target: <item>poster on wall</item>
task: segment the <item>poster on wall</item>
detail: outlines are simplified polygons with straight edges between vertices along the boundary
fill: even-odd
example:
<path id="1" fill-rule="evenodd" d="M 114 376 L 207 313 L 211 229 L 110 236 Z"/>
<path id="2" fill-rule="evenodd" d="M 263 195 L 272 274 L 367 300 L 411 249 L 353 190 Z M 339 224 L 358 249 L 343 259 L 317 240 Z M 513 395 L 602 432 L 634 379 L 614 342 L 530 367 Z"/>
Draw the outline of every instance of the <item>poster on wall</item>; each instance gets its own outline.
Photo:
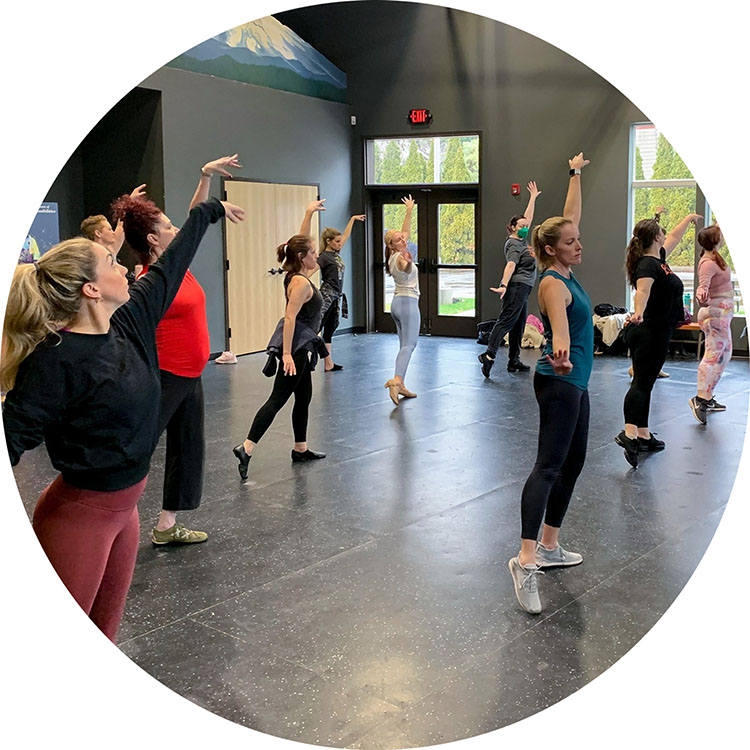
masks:
<path id="1" fill-rule="evenodd" d="M 41 204 L 36 217 L 23 244 L 18 263 L 30 263 L 36 261 L 49 249 L 59 242 L 59 227 L 58 204 L 54 202 Z"/>

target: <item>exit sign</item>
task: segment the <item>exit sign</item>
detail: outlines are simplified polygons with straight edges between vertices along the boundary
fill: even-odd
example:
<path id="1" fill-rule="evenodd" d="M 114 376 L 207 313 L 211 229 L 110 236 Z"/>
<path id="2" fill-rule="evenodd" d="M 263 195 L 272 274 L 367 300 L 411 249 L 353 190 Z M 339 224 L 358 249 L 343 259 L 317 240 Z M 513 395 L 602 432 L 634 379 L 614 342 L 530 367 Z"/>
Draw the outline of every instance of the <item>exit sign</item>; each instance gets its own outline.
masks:
<path id="1" fill-rule="evenodd" d="M 416 125 L 424 125 L 432 123 L 432 115 L 429 109 L 419 108 L 421 109 L 412 109 L 410 110 L 407 118 L 410 123 Z"/>

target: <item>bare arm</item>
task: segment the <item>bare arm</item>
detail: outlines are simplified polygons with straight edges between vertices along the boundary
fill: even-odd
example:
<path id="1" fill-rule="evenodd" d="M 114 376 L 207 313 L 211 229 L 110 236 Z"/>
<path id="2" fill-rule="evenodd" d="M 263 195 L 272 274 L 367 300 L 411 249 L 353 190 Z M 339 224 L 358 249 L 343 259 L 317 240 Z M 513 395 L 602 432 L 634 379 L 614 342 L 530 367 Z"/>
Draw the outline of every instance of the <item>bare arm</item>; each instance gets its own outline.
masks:
<path id="1" fill-rule="evenodd" d="M 404 221 L 403 220 L 401 231 L 407 241 L 409 236 L 411 227 L 411 218 L 413 209 L 415 202 L 410 194 L 408 197 L 401 198 L 406 207 L 406 211 Z"/>
<path id="2" fill-rule="evenodd" d="M 351 216 L 348 222 L 342 235 L 342 248 L 350 237 L 354 222 L 357 221 L 365 221 L 366 217 L 364 214 L 359 215 L 355 215 Z"/>
<path id="3" fill-rule="evenodd" d="M 577 225 L 580 224 L 582 209 L 581 175 L 570 175 L 568 191 L 563 211 L 563 217 Z M 581 152 L 569 160 L 570 169 L 576 169 L 581 170 L 591 162 L 583 157 L 583 153 Z"/>
<path id="4" fill-rule="evenodd" d="M 324 204 L 326 199 L 312 201 L 307 207 L 300 227 L 299 234 L 309 236 L 311 228 L 312 216 L 317 212 L 324 211 L 326 210 Z"/>
<path id="5" fill-rule="evenodd" d="M 690 223 L 694 223 L 697 229 L 698 222 L 703 220 L 703 216 L 698 214 L 689 214 L 673 228 L 665 238 L 664 246 L 665 254 L 669 255 L 681 241 Z"/>
<path id="6" fill-rule="evenodd" d="M 513 261 L 508 261 L 505 266 L 502 278 L 499 287 L 493 288 L 491 286 L 490 290 L 501 295 L 502 298 L 506 291 L 507 285 L 515 270 L 517 264 Z"/>
<path id="7" fill-rule="evenodd" d="M 634 312 L 626 319 L 630 323 L 641 323 L 643 319 L 643 314 L 646 308 L 652 286 L 654 282 L 654 278 L 639 278 L 636 283 L 636 291 L 634 297 Z"/>
<path id="8" fill-rule="evenodd" d="M 243 168 L 238 159 L 238 154 L 222 157 L 207 163 L 201 168 L 201 176 L 189 206 L 189 210 L 199 203 L 205 202 L 208 198 L 211 181 L 211 177 L 215 174 L 219 174 L 231 178 L 232 176 L 228 169 L 229 167 L 236 168 Z"/>
<path id="9" fill-rule="evenodd" d="M 405 251 L 399 254 L 396 259 L 396 263 L 398 267 L 402 272 L 409 273 L 411 272 L 413 265 L 413 257 L 409 251 Z"/>
<path id="10" fill-rule="evenodd" d="M 542 193 L 538 189 L 535 181 L 530 181 L 527 186 L 530 196 L 527 206 L 524 212 L 524 215 L 530 226 L 533 220 L 536 199 Z"/>
<path id="11" fill-rule="evenodd" d="M 573 298 L 563 282 L 553 277 L 547 277 L 542 280 L 539 289 L 539 295 L 540 309 L 549 319 L 552 330 L 552 339 L 553 357 L 547 355 L 547 359 L 553 367 L 553 371 L 560 376 L 572 372 L 573 366 L 569 359 L 570 347 L 570 336 L 566 308 Z"/>
<path id="12" fill-rule="evenodd" d="M 298 276 L 291 279 L 288 288 L 288 299 L 285 311 L 283 330 L 283 339 L 282 360 L 285 375 L 296 375 L 296 368 L 293 361 L 292 348 L 296 319 L 302 306 L 312 297 L 312 286 L 306 281 Z"/>

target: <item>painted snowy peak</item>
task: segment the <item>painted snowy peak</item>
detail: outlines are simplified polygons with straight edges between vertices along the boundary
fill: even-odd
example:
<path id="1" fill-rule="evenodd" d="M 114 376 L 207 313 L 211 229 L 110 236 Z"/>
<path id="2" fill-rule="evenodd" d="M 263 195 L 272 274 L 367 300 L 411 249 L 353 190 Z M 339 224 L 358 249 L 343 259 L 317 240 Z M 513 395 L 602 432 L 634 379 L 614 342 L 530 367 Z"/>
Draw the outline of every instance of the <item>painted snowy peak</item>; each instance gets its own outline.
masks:
<path id="1" fill-rule="evenodd" d="M 288 28 L 272 17 L 265 17 L 239 26 L 224 32 L 191 49 L 174 61 L 180 67 L 179 62 L 187 58 L 207 62 L 229 57 L 240 66 L 269 66 L 289 70 L 303 78 L 329 84 L 337 89 L 346 89 L 346 75 L 317 51 Z M 216 73 L 212 69 L 206 73 Z"/>

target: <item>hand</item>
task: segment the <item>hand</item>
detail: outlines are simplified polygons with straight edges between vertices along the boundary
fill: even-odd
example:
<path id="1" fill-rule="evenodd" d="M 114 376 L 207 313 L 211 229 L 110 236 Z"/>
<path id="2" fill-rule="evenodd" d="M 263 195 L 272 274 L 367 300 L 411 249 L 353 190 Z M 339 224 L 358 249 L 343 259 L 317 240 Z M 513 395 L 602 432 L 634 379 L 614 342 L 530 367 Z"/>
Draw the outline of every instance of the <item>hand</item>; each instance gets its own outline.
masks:
<path id="1" fill-rule="evenodd" d="M 229 167 L 236 168 L 242 168 L 242 166 L 238 160 L 238 154 L 234 154 L 232 155 L 219 158 L 205 164 L 202 169 L 203 173 L 208 173 L 209 175 L 216 174 L 231 178 L 232 174 L 228 170 Z"/>
<path id="2" fill-rule="evenodd" d="M 693 213 L 695 214 L 690 214 L 688 218 L 689 218 L 691 222 L 695 225 L 696 229 L 698 227 L 699 223 L 703 223 L 704 218 L 703 215 L 697 214 Z"/>
<path id="3" fill-rule="evenodd" d="M 134 199 L 140 199 L 145 197 L 146 193 L 146 183 L 144 183 L 133 189 L 134 190 L 130 193 L 130 197 Z"/>
<path id="4" fill-rule="evenodd" d="M 306 211 L 308 213 L 312 213 L 326 210 L 324 205 L 326 198 L 321 200 L 317 200 L 313 201 L 307 206 Z"/>
<path id="5" fill-rule="evenodd" d="M 233 223 L 238 223 L 245 220 L 245 210 L 241 207 L 222 200 L 221 202 L 225 210 L 226 218 Z"/>
<path id="6" fill-rule="evenodd" d="M 404 203 L 408 211 L 412 210 L 415 204 L 415 200 L 412 197 L 410 193 L 407 197 L 402 198 L 402 203 Z"/>
<path id="7" fill-rule="evenodd" d="M 500 295 L 501 299 L 503 298 L 507 290 L 507 287 L 490 287 L 490 291 L 491 291 Z"/>
<path id="8" fill-rule="evenodd" d="M 410 251 L 406 250 L 402 250 L 400 254 L 408 264 L 413 262 L 413 257 Z"/>
<path id="9" fill-rule="evenodd" d="M 582 152 L 581 152 L 569 160 L 570 169 L 582 169 L 590 163 L 590 161 L 585 159 Z"/>
<path id="10" fill-rule="evenodd" d="M 547 355 L 545 355 L 547 360 L 552 366 L 554 373 L 558 375 L 567 375 L 572 371 L 573 365 L 569 358 L 569 351 L 560 349 L 554 353 L 554 358 Z"/>
<path id="11" fill-rule="evenodd" d="M 703 289 L 697 289 L 695 296 L 699 303 L 703 306 L 708 300 L 708 291 Z"/>
<path id="12" fill-rule="evenodd" d="M 366 219 L 366 215 L 364 214 L 360 214 L 362 215 L 355 215 L 351 217 L 353 219 L 357 221 L 362 221 L 363 223 Z"/>
<path id="13" fill-rule="evenodd" d="M 296 376 L 296 369 L 292 355 L 284 353 L 282 357 L 284 375 L 289 376 Z"/>
<path id="14" fill-rule="evenodd" d="M 535 199 L 540 195 L 542 191 L 538 190 L 537 186 L 535 181 L 529 181 L 527 188 L 529 190 L 531 198 Z"/>
<path id="15" fill-rule="evenodd" d="M 631 324 L 635 324 L 635 325 L 639 324 L 643 322 L 643 318 L 642 314 L 639 314 L 634 312 L 629 314 L 626 318 L 625 323 L 626 325 Z"/>

